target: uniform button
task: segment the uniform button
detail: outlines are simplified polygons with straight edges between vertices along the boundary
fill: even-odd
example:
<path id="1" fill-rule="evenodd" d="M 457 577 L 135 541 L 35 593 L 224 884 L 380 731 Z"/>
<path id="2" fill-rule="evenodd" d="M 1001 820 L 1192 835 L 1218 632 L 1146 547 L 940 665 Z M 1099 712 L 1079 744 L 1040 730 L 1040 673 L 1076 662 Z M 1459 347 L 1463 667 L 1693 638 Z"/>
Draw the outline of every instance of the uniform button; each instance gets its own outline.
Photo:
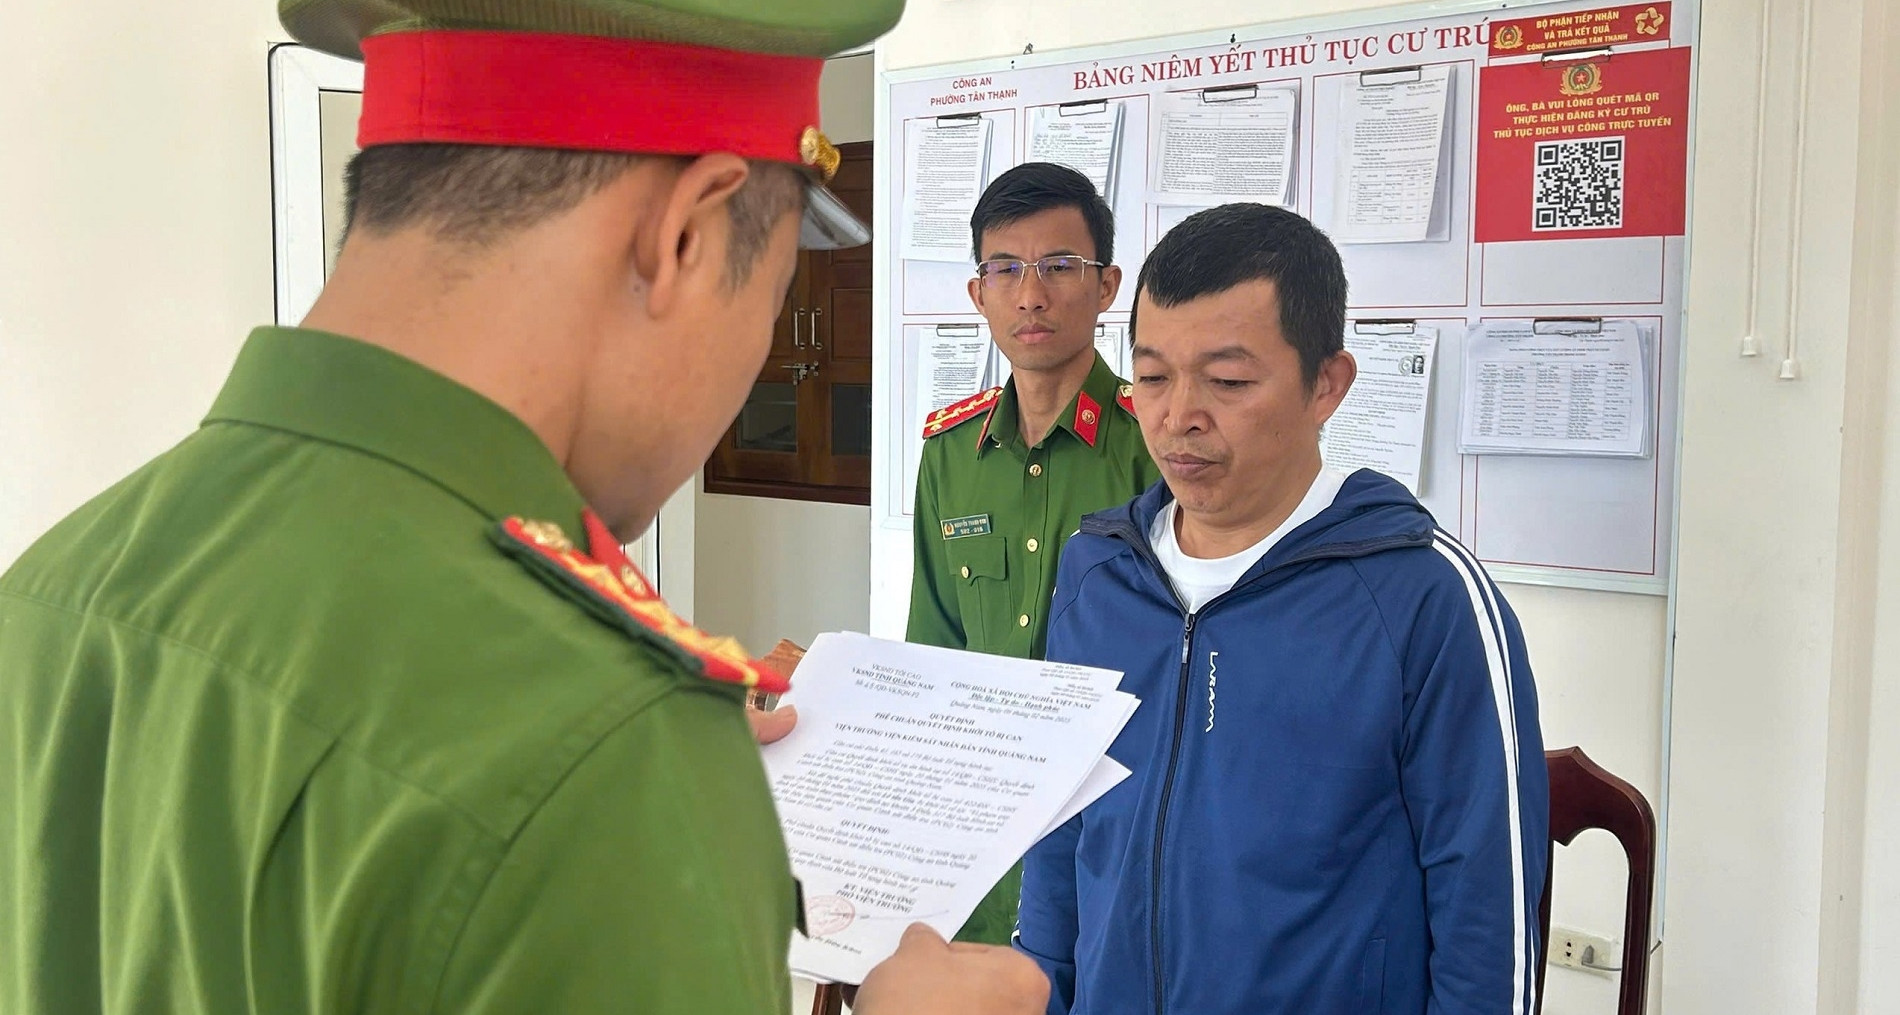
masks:
<path id="1" fill-rule="evenodd" d="M 967 565 L 961 568 L 960 574 L 962 578 L 967 579 L 971 576 L 971 570 Z"/>
<path id="2" fill-rule="evenodd" d="M 1041 464 L 1031 464 L 1028 471 L 1031 476 L 1034 477 L 1040 476 L 1043 470 Z"/>
<path id="3" fill-rule="evenodd" d="M 1027 539 L 1027 548 L 1028 552 L 1033 553 L 1037 552 L 1039 548 L 1039 541 L 1034 538 Z"/>
<path id="4" fill-rule="evenodd" d="M 1019 616 L 1019 627 L 1027 627 L 1030 622 L 1030 617 L 1026 614 Z"/>

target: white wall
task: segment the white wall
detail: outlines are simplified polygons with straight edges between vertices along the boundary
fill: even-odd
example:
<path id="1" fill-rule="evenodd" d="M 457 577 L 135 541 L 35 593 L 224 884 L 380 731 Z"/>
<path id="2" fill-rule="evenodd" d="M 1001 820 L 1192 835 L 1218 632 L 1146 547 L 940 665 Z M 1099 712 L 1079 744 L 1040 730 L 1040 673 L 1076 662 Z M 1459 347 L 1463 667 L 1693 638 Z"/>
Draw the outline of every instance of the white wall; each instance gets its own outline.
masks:
<path id="1" fill-rule="evenodd" d="M 359 149 L 356 144 L 357 128 L 362 108 L 361 92 L 325 90 L 319 94 L 319 117 L 321 137 L 323 228 L 326 280 L 334 269 L 348 220 L 345 177 L 347 164 Z"/>
<path id="2" fill-rule="evenodd" d="M 97 8 L 38 0 L 12 0 L 0 37 L 0 215 L 0 567 L 9 562 L 38 534 L 89 497 L 195 428 L 250 327 L 271 319 L 272 269 L 266 42 L 277 33 L 273 5 L 252 0 L 203 0 L 185 18 L 169 5 L 116 6 L 107 25 Z"/>
<path id="3" fill-rule="evenodd" d="M 694 508 L 696 537 L 694 623 L 705 629 L 738 638 L 749 651 L 764 654 L 782 637 L 807 645 L 819 633 L 838 630 L 864 631 L 868 625 L 869 510 L 860 506 L 709 494 L 700 491 Z"/>
<path id="4" fill-rule="evenodd" d="M 873 140 L 875 128 L 874 110 L 875 96 L 874 56 L 869 53 L 827 61 L 820 82 L 821 126 L 833 143 L 842 144 Z"/>
<path id="5" fill-rule="evenodd" d="M 1772 6 L 1767 80 L 1773 104 L 1763 147 L 1767 272 L 1760 296 L 1771 351 L 1780 354 L 1790 296 L 1788 248 L 1797 225 L 1800 245 L 1793 266 L 1803 379 L 1777 382 L 1774 362 L 1737 359 L 1734 341 L 1746 326 L 1737 293 L 1746 292 L 1746 173 L 1736 172 L 1756 156 L 1750 123 L 1758 23 L 1749 4 L 1706 18 L 1698 165 L 1681 531 L 1678 653 L 1672 736 L 1672 860 L 1668 878 L 1670 954 L 1664 1001 L 1745 1011 L 1850 1011 L 1856 1003 L 1892 1011 L 1895 996 L 1858 995 L 1862 941 L 1890 940 L 1900 915 L 1878 897 L 1862 863 L 1867 834 L 1892 822 L 1893 795 L 1869 797 L 1872 759 L 1892 751 L 1895 726 L 1869 720 L 1869 688 L 1895 679 L 1890 644 L 1876 657 L 1877 614 L 1892 612 L 1893 567 L 1880 553 L 1900 536 L 1900 510 L 1884 492 L 1882 440 L 1900 414 L 1886 381 L 1892 322 L 1894 192 L 1900 185 L 1891 144 L 1900 124 L 1893 101 L 1896 26 L 1887 0 L 1814 0 L 1809 51 L 1802 60 L 1802 8 L 1791 3 Z M 1795 219 L 1787 213 L 1797 154 L 1803 167 Z"/>
<path id="6" fill-rule="evenodd" d="M 1872 606 L 1873 648 L 1869 661 L 1870 693 L 1864 721 L 1873 734 L 1867 765 L 1868 779 L 1865 791 L 1866 831 L 1863 859 L 1867 861 L 1861 918 L 1860 991 L 1864 1011 L 1889 1015 L 1900 1012 L 1900 867 L 1882 860 L 1900 855 L 1900 810 L 1892 803 L 1900 798 L 1900 739 L 1890 732 L 1900 725 L 1900 415 L 1888 408 L 1884 423 L 1868 423 L 1868 433 L 1878 435 L 1882 447 L 1868 449 L 1882 468 L 1877 501 L 1883 540 L 1865 551 L 1877 570 Z M 1900 355 L 1894 355 L 1893 321 L 1900 321 L 1900 265 L 1895 265 L 1895 237 L 1900 235 L 1900 203 L 1889 190 L 1886 216 L 1870 214 L 1862 221 L 1869 232 L 1884 230 L 1889 273 L 1884 285 L 1890 298 L 1882 309 L 1877 300 L 1868 300 L 1874 313 L 1888 323 L 1887 366 L 1881 377 L 1889 407 L 1900 390 Z M 1900 125 L 1893 122 L 1900 105 L 1888 98 L 1885 157 L 1888 176 L 1900 170 Z M 1879 91 L 1888 97 L 1900 93 L 1900 51 L 1890 44 L 1883 61 L 1867 57 L 1868 66 L 1886 66 L 1886 79 Z"/>
<path id="7" fill-rule="evenodd" d="M 1673 710 L 1667 704 L 1668 603 L 1656 598 L 1514 586 L 1507 590 L 1529 635 L 1549 747 L 1577 744 L 1661 804 L 1666 779 L 1671 803 L 1665 951 L 1652 967 L 1652 996 L 1669 1013 L 1754 1013 L 1900 1011 L 1900 876 L 1874 862 L 1900 843 L 1900 738 L 1889 732 L 1900 705 L 1900 553 L 1900 496 L 1881 493 L 1900 480 L 1900 456 L 1881 437 L 1900 422 L 1884 350 L 1893 340 L 1895 166 L 1897 27 L 1888 0 L 1814 0 L 1804 63 L 1802 0 L 1705 0 L 1698 91 L 1676 653 Z M 1086 0 L 915 2 L 879 52 L 887 70 L 1213 29 L 1375 6 L 1358 0 Z M 1613 843 L 1588 836 L 1558 858 L 1557 922 L 1618 936 L 1623 865 Z M 1744 324 L 1762 3 L 1772 24 L 1761 202 L 1765 235 L 1760 333 L 1770 354 L 1746 361 L 1737 355 Z M 1800 246 L 1802 379 L 1779 382 L 1795 122 L 1806 122 Z M 909 552 L 906 533 L 881 529 L 874 533 L 872 632 L 900 632 Z M 1547 1013 L 1612 1012 L 1612 980 L 1552 969 Z M 1795 109 L 1801 69 L 1808 78 L 1808 105 Z M 1850 287 L 1868 307 L 1849 318 Z"/>

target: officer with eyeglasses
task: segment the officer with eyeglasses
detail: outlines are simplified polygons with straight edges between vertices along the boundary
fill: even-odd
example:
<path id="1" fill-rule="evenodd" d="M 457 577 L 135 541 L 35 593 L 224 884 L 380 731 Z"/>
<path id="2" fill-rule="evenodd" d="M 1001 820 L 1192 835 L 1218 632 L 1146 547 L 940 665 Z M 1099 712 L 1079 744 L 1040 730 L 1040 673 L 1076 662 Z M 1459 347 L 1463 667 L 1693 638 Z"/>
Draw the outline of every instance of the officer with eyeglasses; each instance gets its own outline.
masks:
<path id="1" fill-rule="evenodd" d="M 1113 213 L 1086 176 L 1052 163 L 1028 163 L 1002 174 L 988 188 L 971 215 L 976 267 L 968 292 L 1012 370 L 1009 381 L 935 413 L 926 424 L 916 493 L 913 579 L 907 638 L 913 642 L 1026 658 L 1041 658 L 1059 552 L 1084 515 L 1126 502 L 1159 479 L 1133 413 L 1130 389 L 1095 351 L 1096 319 L 1114 302 L 1123 272 L 1113 264 Z M 958 935 L 959 940 L 1006 944 L 1012 934 L 1020 885 L 1020 865 L 991 891 Z"/>

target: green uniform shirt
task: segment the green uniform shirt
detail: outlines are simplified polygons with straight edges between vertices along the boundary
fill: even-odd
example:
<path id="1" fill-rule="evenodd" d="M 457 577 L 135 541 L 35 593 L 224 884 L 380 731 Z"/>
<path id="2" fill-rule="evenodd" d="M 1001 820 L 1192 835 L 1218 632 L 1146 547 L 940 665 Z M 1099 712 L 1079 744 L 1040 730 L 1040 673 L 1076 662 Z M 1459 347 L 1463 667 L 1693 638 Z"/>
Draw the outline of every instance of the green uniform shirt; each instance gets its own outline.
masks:
<path id="1" fill-rule="evenodd" d="M 1122 403 L 1126 388 L 1099 355 L 1080 392 L 1041 441 L 1030 447 L 1021 436 L 1014 382 L 939 414 L 921 455 L 914 518 L 915 553 L 908 641 L 1022 658 L 1042 658 L 1059 553 L 1086 514 L 1122 504 L 1148 488 L 1161 476 L 1149 457 L 1135 416 Z M 1021 877 L 1018 866 L 985 898 L 958 938 L 1006 944 L 1013 930 Z"/>
<path id="2" fill-rule="evenodd" d="M 512 515 L 554 522 L 579 541 L 583 501 L 545 447 L 515 416 L 404 358 L 337 336 L 264 328 L 252 336 L 203 429 L 64 520 L 0 580 L 0 926 L 0 1009 L 10 1013 L 141 1012 L 784 1012 L 790 1004 L 786 957 L 795 893 L 758 752 L 741 711 L 742 688 L 708 680 L 676 645 L 602 622 L 490 541 L 497 519 Z"/>

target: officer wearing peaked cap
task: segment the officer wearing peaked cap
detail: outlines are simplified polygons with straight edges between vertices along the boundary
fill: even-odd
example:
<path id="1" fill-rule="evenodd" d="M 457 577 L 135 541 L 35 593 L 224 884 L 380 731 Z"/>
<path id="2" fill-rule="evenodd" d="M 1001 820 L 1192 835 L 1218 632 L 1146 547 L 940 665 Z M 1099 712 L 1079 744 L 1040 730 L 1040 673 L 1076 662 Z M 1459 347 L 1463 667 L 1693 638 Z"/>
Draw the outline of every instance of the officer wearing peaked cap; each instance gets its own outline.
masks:
<path id="1" fill-rule="evenodd" d="M 815 128 L 822 57 L 885 32 L 902 12 L 898 0 L 283 0 L 281 19 L 301 42 L 366 62 L 360 153 L 350 170 L 351 228 L 333 275 L 302 328 L 255 331 L 199 430 L 59 523 L 0 579 L 0 756 L 17 761 L 0 795 L 10 831 L 0 842 L 0 996 L 17 1012 L 786 1012 L 796 891 L 742 699 L 746 689 L 783 690 L 782 676 L 675 616 L 620 551 L 703 459 L 749 391 L 795 263 L 795 247 L 861 244 L 868 230 L 823 188 L 837 154 Z M 958 949 L 916 928 L 860 991 L 859 1012 L 1041 1012 L 1048 985 L 1027 961 L 1004 949 Z"/>

